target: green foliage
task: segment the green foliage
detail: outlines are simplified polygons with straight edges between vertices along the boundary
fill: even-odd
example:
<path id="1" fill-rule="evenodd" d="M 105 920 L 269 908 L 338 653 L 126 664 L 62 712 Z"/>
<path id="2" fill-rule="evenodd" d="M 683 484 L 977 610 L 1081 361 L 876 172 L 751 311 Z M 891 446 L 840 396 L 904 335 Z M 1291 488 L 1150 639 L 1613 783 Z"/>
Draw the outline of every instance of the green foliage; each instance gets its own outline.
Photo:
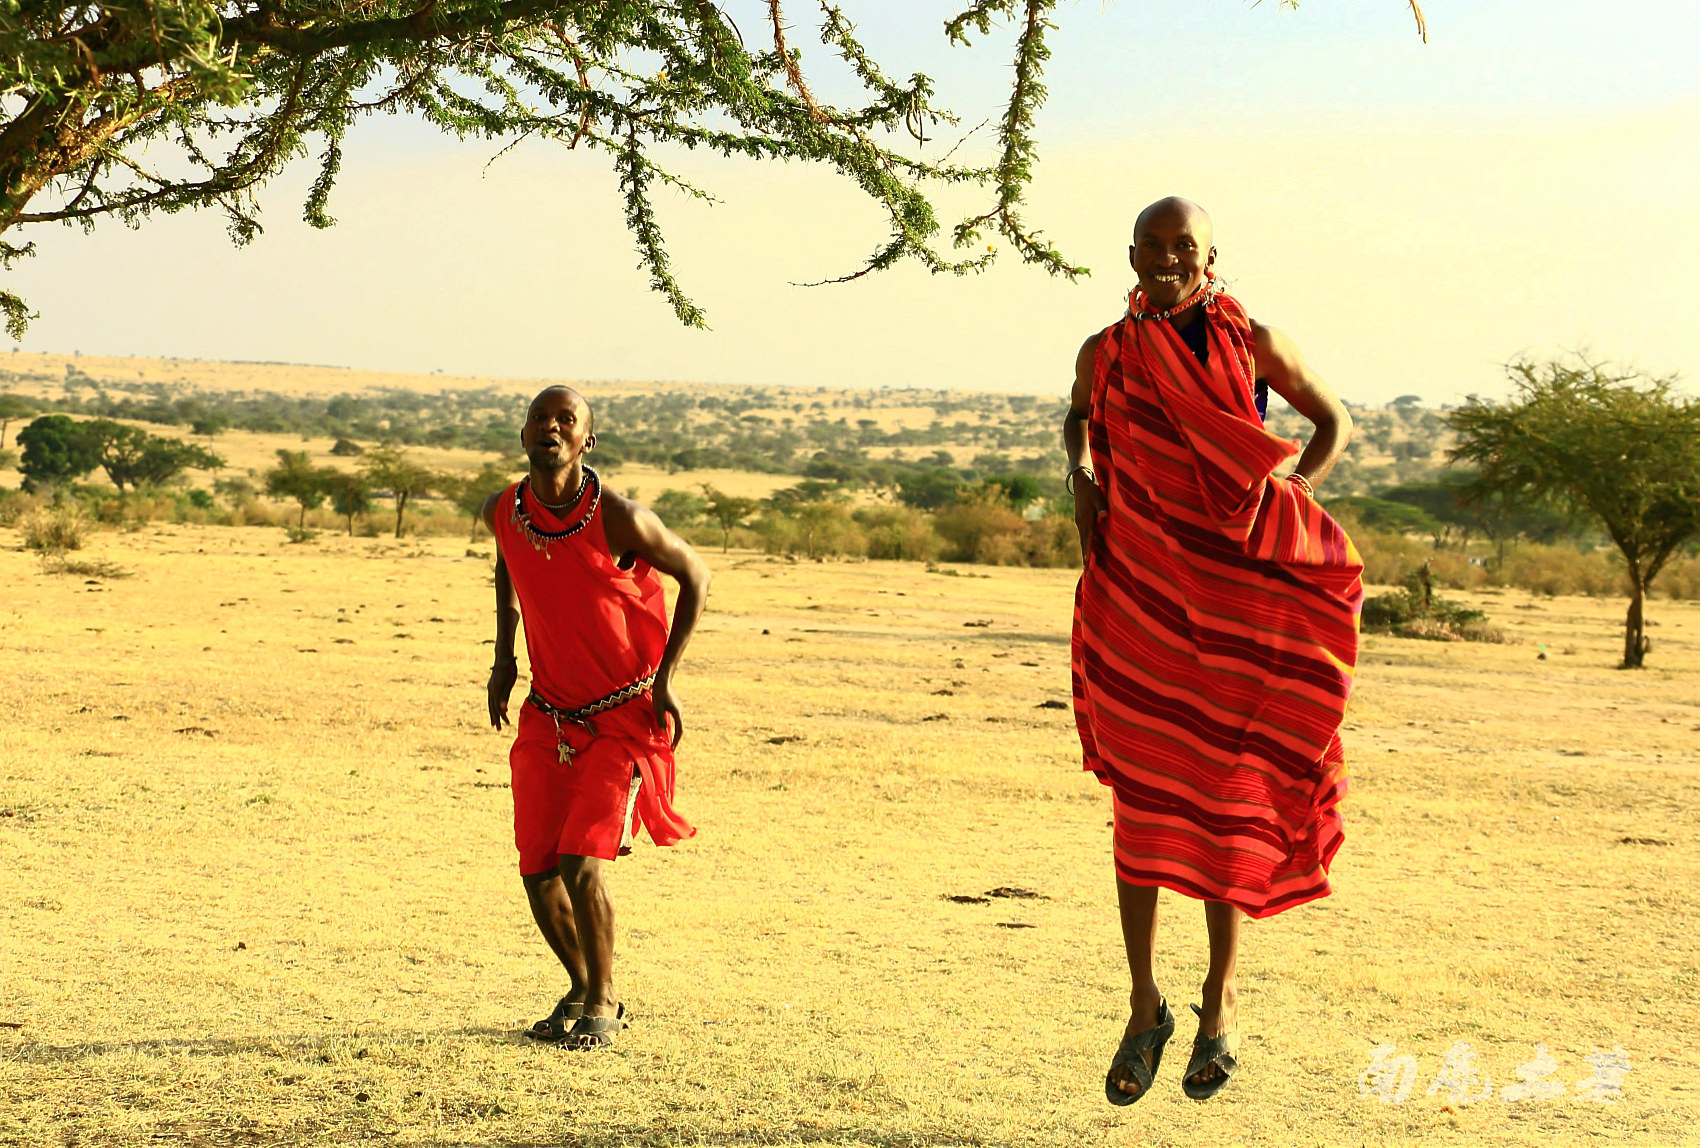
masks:
<path id="1" fill-rule="evenodd" d="M 1324 500 L 1324 506 L 1332 514 L 1344 520 L 1354 521 L 1372 529 L 1399 533 L 1418 532 L 1439 535 L 1443 526 L 1427 510 L 1405 502 L 1365 496 L 1346 496 Z"/>
<path id="2" fill-rule="evenodd" d="M 447 473 L 437 476 L 432 484 L 437 491 L 445 496 L 462 512 L 472 518 L 472 536 L 475 540 L 481 523 L 482 508 L 489 497 L 505 488 L 510 482 L 513 475 L 523 468 L 522 464 L 510 460 L 499 463 L 487 463 L 475 474 L 469 476 Z"/>
<path id="3" fill-rule="evenodd" d="M 731 531 L 743 523 L 760 508 L 756 500 L 728 495 L 709 484 L 702 484 L 703 508 L 706 515 L 719 525 L 722 532 L 723 552 L 729 549 Z"/>
<path id="4" fill-rule="evenodd" d="M 11 422 L 35 414 L 39 408 L 37 403 L 22 396 L 10 393 L 0 393 L 0 449 L 6 446 L 6 432 Z"/>
<path id="5" fill-rule="evenodd" d="M 23 447 L 19 468 L 24 478 L 24 488 L 31 491 L 76 480 L 86 475 L 101 463 L 98 448 L 81 430 L 80 424 L 66 416 L 55 414 L 36 419 L 18 434 L 18 441 Z"/>
<path id="6" fill-rule="evenodd" d="M 704 499 L 686 490 L 666 489 L 653 502 L 651 507 L 664 523 L 676 530 L 696 524 L 705 516 L 707 504 Z"/>
<path id="7" fill-rule="evenodd" d="M 869 558 L 914 561 L 932 561 L 941 553 L 943 544 L 926 516 L 911 507 L 900 505 L 868 507 L 854 511 L 854 520 L 862 527 L 865 537 L 866 553 Z"/>
<path id="8" fill-rule="evenodd" d="M 345 518 L 349 536 L 354 537 L 354 517 L 368 515 L 371 508 L 371 495 L 368 480 L 364 474 L 337 470 L 327 470 L 325 481 L 325 490 L 334 512 Z"/>
<path id="9" fill-rule="evenodd" d="M 709 195 L 656 164 L 656 148 L 704 149 L 733 158 L 810 161 L 830 166 L 883 210 L 890 231 L 850 279 L 913 258 L 934 273 L 982 270 L 997 253 L 977 250 L 988 227 L 1013 245 L 1025 261 L 1071 279 L 1084 274 L 1024 223 L 1018 211 L 1038 158 L 1032 128 L 1046 92 L 1041 80 L 1057 0 L 976 0 L 944 27 L 954 44 L 1008 21 L 1017 27 L 1011 94 L 999 120 L 997 161 L 986 168 L 923 160 L 890 144 L 903 133 L 924 144 L 957 119 L 933 103 L 933 83 L 922 74 L 896 81 L 868 56 L 841 8 L 823 0 L 817 39 L 854 77 L 854 100 L 841 106 L 816 99 L 798 52 L 789 45 L 780 0 L 769 0 L 767 43 L 753 45 L 718 5 L 654 0 L 435 0 L 431 3 L 243 0 L 97 0 L 75 7 L 14 4 L 0 16 L 0 89 L 12 96 L 0 116 L 0 235 L 22 225 L 57 222 L 89 225 L 110 215 L 133 225 L 152 213 L 211 206 L 223 211 L 239 245 L 262 231 L 254 192 L 298 155 L 317 154 L 318 174 L 306 193 L 302 215 L 312 227 L 330 227 L 329 199 L 354 119 L 375 111 L 410 114 L 452 135 L 511 142 L 534 138 L 604 151 L 619 179 L 626 221 L 653 284 L 685 325 L 704 326 L 704 316 L 675 279 L 652 202 L 658 184 L 704 200 Z M 993 205 L 960 221 L 952 231 L 959 258 L 941 253 L 931 188 L 970 184 L 990 192 Z M 32 315 L 16 294 L 0 292 L 7 328 L 17 338 Z M 0 265 L 29 254 L 33 245 L 0 244 Z"/>
<path id="10" fill-rule="evenodd" d="M 314 466 L 306 452 L 278 449 L 276 453 L 279 462 L 262 476 L 266 493 L 274 497 L 290 499 L 297 502 L 300 508 L 300 517 L 296 528 L 305 532 L 305 512 L 323 505 L 327 492 L 327 484 L 333 472 Z"/>
<path id="11" fill-rule="evenodd" d="M 402 538 L 406 506 L 411 498 L 428 494 L 437 476 L 414 460 L 406 451 L 394 446 L 381 446 L 368 451 L 360 463 L 362 473 L 374 490 L 387 491 L 394 501 L 396 515 L 395 538 Z"/>
<path id="12" fill-rule="evenodd" d="M 922 510 L 937 510 L 955 503 L 963 490 L 963 482 L 958 472 L 936 469 L 914 471 L 898 479 L 899 498 L 905 505 Z"/>
<path id="13" fill-rule="evenodd" d="M 330 452 L 333 456 L 344 457 L 354 457 L 364 454 L 364 449 L 356 443 L 344 437 L 338 437 Z"/>
<path id="14" fill-rule="evenodd" d="M 1403 637 L 1445 641 L 1469 641 L 1504 642 L 1503 632 L 1486 625 L 1486 612 L 1470 609 L 1433 594 L 1430 566 L 1426 561 L 1410 578 L 1404 588 L 1369 599 L 1362 607 L 1361 626 L 1364 632 L 1392 634 Z"/>
<path id="15" fill-rule="evenodd" d="M 1458 437 L 1451 457 L 1474 465 L 1478 472 L 1465 493 L 1471 498 L 1497 497 L 1514 506 L 1548 506 L 1576 521 L 1592 521 L 1602 526 L 1625 559 L 1630 588 L 1623 667 L 1641 667 L 1649 647 L 1645 633 L 1644 594 L 1667 561 L 1700 532 L 1700 401 L 1675 393 L 1672 379 L 1652 379 L 1583 361 L 1515 362 L 1508 369 L 1516 391 L 1513 401 L 1502 405 L 1475 399 L 1448 417 Z"/>
<path id="16" fill-rule="evenodd" d="M 186 469 L 218 470 L 225 465 L 223 459 L 198 445 L 148 434 L 140 429 L 105 419 L 95 419 L 81 425 L 80 433 L 97 452 L 100 465 L 120 492 L 137 487 L 163 484 Z"/>

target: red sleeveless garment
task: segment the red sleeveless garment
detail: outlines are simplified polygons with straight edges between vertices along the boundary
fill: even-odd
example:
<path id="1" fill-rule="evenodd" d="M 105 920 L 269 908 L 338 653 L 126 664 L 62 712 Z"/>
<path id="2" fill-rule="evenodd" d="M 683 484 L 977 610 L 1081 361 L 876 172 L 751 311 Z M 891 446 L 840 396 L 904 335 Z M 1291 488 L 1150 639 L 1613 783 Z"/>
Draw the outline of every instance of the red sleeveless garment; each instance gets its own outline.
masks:
<path id="1" fill-rule="evenodd" d="M 670 632 L 661 577 L 641 559 L 626 571 L 610 556 L 599 505 L 583 529 L 538 548 L 518 523 L 514 506 L 517 484 L 504 490 L 495 515 L 495 536 L 520 603 L 533 687 L 546 702 L 559 709 L 579 709 L 647 676 L 658 666 Z M 617 755 L 636 766 L 642 777 L 635 804 L 635 815 L 657 845 L 672 845 L 696 832 L 673 808 L 675 760 L 666 733 L 656 725 L 651 694 L 647 693 L 594 716 L 597 737 L 567 722 L 559 728 L 577 753 L 572 765 L 592 767 L 605 755 Z M 528 703 L 520 705 L 519 740 L 546 740 L 553 755 L 556 730 L 553 721 Z M 541 506 L 527 488 L 522 497 L 534 528 L 552 533 L 564 530 L 582 514 L 582 505 L 569 510 L 565 521 Z"/>
<path id="2" fill-rule="evenodd" d="M 1252 327 L 1238 301 L 1218 294 L 1197 321 L 1208 322 L 1208 365 L 1202 365 L 1168 320 L 1128 316 L 1102 333 L 1097 350 L 1089 438 L 1097 479 L 1109 503 L 1077 590 L 1072 649 L 1075 708 L 1085 765 L 1115 792 L 1115 861 L 1119 879 L 1234 904 L 1255 918 L 1328 894 L 1327 869 L 1344 836 L 1337 806 L 1347 786 L 1339 733 L 1357 654 L 1362 562 L 1341 527 L 1295 486 L 1271 475 L 1298 447 L 1263 428 L 1255 407 Z"/>

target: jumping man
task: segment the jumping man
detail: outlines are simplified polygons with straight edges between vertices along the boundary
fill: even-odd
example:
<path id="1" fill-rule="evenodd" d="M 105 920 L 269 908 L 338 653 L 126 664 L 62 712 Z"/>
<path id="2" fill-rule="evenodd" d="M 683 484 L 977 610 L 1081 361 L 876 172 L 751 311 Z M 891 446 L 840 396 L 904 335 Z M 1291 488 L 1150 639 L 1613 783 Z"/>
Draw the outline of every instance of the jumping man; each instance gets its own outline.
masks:
<path id="1" fill-rule="evenodd" d="M 1073 640 L 1074 707 L 1086 766 L 1113 790 L 1114 856 L 1123 935 L 1133 979 L 1132 1016 L 1104 1084 L 1111 1103 L 1130 1104 L 1148 1091 L 1176 1022 L 1155 980 L 1158 888 L 1203 901 L 1211 955 L 1191 1058 L 1182 1079 L 1187 1096 L 1206 1100 L 1237 1070 L 1236 959 L 1240 916 L 1266 917 L 1328 893 L 1327 869 L 1343 838 L 1337 804 L 1346 787 L 1339 732 L 1356 659 L 1362 566 L 1345 532 L 1313 501 L 1313 489 L 1340 458 L 1351 429 L 1350 416 L 1283 334 L 1251 321 L 1215 279 L 1211 219 L 1198 205 L 1170 197 L 1139 215 L 1129 256 L 1139 284 L 1124 318 L 1088 340 L 1080 350 L 1064 434 L 1085 567 L 1077 590 Z M 1316 427 L 1289 478 L 1272 476 L 1300 448 L 1263 428 L 1263 406 L 1271 388 Z"/>
<path id="2" fill-rule="evenodd" d="M 607 1046 L 626 1015 L 612 981 L 614 917 L 602 865 L 629 851 L 640 823 L 657 845 L 673 845 L 696 831 L 672 809 L 675 748 L 684 729 L 672 682 L 674 671 L 701 615 L 712 578 L 701 558 L 646 508 L 605 488 L 583 458 L 595 446 L 593 415 L 584 397 L 567 387 L 549 387 L 533 399 L 520 439 L 530 461 L 528 477 L 486 500 L 481 516 L 497 541 L 495 657 L 487 689 L 490 721 L 498 729 L 509 721 L 509 698 L 517 679 L 514 634 L 523 612 L 532 680 L 510 756 L 516 841 L 522 878 L 534 919 L 569 976 L 570 990 L 527 1035 L 579 1049 Z M 670 630 L 659 572 L 675 579 L 679 589 Z"/>

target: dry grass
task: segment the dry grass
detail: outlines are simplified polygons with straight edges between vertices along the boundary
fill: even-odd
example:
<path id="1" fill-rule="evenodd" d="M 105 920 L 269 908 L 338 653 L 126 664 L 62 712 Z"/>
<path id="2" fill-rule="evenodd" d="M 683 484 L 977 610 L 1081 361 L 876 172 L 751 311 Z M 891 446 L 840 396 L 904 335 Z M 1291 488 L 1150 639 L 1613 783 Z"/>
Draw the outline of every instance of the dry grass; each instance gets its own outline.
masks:
<path id="1" fill-rule="evenodd" d="M 1347 737 L 1355 775 L 1334 898 L 1247 927 L 1242 968 L 1245 1071 L 1219 1100 L 1195 1106 L 1177 1088 L 1192 1025 L 1183 1020 L 1153 1096 L 1127 1111 L 1105 1105 L 1100 1081 L 1126 1014 L 1103 791 L 1079 771 L 1069 713 L 1038 705 L 1065 699 L 1071 572 L 990 568 L 952 579 L 906 564 L 794 565 L 745 554 L 721 559 L 712 610 L 688 661 L 680 804 L 703 833 L 670 852 L 646 847 L 616 867 L 623 991 L 638 1019 L 613 1052 L 574 1058 L 515 1035 L 562 991 L 520 897 L 509 833 L 504 736 L 482 728 L 490 568 L 455 540 L 336 539 L 290 548 L 275 531 L 178 527 L 93 536 L 85 556 L 136 571 L 129 581 L 96 585 L 45 575 L 8 531 L 0 539 L 0 1023 L 0 1101 L 0 1143 L 28 1146 L 375 1142 L 498 1145 L 1017 1145 L 1372 1144 L 1694 1143 L 1699 996 L 1692 924 L 1699 899 L 1700 607 L 1658 602 L 1650 670 L 1617 672 L 1619 603 L 1469 594 L 1516 643 L 1492 647 L 1369 637 Z M 1567 1099 L 1532 1108 L 1488 1100 L 1453 1113 L 1422 1095 L 1453 1040 L 1472 1041 L 1498 1086 L 1546 1041 L 1569 1088 L 1593 1047 L 1622 1044 L 1635 1066 L 1615 1107 Z M 1203 975 L 1202 913 L 1167 897 L 1160 977 L 1179 1014 Z M 1416 1094 L 1400 1108 L 1360 1098 L 1356 1081 L 1381 1040 L 1422 1058 Z M 1045 899 L 950 903 L 1002 885 L 1035 890 Z"/>

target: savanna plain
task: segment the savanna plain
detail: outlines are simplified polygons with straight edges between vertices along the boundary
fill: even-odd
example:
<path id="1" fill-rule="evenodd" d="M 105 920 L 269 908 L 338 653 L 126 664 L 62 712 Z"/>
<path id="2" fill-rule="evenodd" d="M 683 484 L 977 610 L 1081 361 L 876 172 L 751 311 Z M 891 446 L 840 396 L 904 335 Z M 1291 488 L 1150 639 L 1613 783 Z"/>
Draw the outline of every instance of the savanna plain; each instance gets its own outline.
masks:
<path id="1" fill-rule="evenodd" d="M 292 546 L 275 529 L 150 524 L 92 536 L 81 575 L 41 562 L 0 530 L 0 1143 L 26 1145 L 283 1144 L 857 1146 L 1694 1143 L 1700 1119 L 1696 915 L 1700 902 L 1700 605 L 1657 600 L 1648 669 L 1620 672 L 1621 602 L 1504 592 L 1461 596 L 1507 632 L 1507 644 L 1453 644 L 1368 635 L 1345 735 L 1353 775 L 1333 896 L 1243 930 L 1241 1074 L 1216 1100 L 1198 1105 L 1179 1091 L 1205 953 L 1199 906 L 1166 894 L 1159 979 L 1181 1020 L 1152 1095 L 1126 1110 L 1106 1105 L 1101 1080 L 1126 1018 L 1127 979 L 1115 917 L 1107 792 L 1081 770 L 1067 699 L 1072 571 L 877 562 L 794 562 L 751 552 L 709 553 L 718 581 L 679 683 L 687 707 L 678 803 L 701 833 L 670 851 L 647 844 L 613 867 L 620 931 L 619 985 L 635 1020 L 611 1050 L 571 1054 L 521 1037 L 565 988 L 526 911 L 511 843 L 506 745 L 483 717 L 492 600 L 489 541 L 326 537 Z M 1495 1095 L 1464 1106 L 1427 1092 L 1449 1047 L 1469 1041 Z M 1414 1087 L 1402 1105 L 1359 1094 L 1374 1047 L 1416 1057 Z M 1545 1042 L 1566 1095 L 1523 1105 L 1500 1097 Z M 1615 1104 L 1587 1099 L 1588 1055 L 1620 1046 L 1631 1064 Z"/>

